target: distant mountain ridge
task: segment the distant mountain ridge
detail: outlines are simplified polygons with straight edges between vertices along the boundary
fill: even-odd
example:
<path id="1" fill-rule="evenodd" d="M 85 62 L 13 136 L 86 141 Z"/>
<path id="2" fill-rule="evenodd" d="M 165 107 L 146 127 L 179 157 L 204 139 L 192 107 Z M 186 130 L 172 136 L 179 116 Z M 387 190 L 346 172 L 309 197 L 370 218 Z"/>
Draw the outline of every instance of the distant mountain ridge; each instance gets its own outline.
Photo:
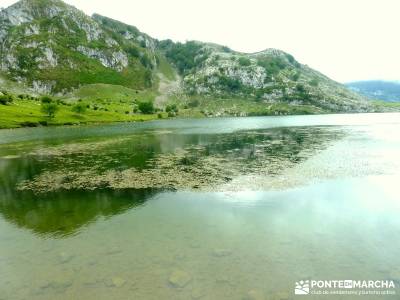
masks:
<path id="1" fill-rule="evenodd" d="M 124 86 L 131 89 L 156 91 L 159 95 L 154 100 L 158 106 L 162 107 L 172 99 L 190 104 L 191 99 L 198 97 L 212 101 L 216 99 L 243 99 L 271 110 L 277 105 L 286 107 L 288 111 L 296 107 L 304 107 L 313 112 L 361 112 L 370 110 L 370 104 L 363 97 L 305 65 L 300 64 L 292 55 L 276 49 L 268 49 L 255 53 L 240 53 L 223 46 L 195 41 L 176 43 L 169 40 L 159 41 L 140 31 L 135 27 L 100 15 L 87 16 L 81 11 L 59 0 L 22 0 L 0 12 L 0 45 L 1 73 L 9 79 L 29 86 L 37 93 L 50 93 L 60 95 L 65 95 L 82 86 L 101 83 Z M 246 109 L 232 106 L 232 113 L 237 114 Z"/>
<path id="2" fill-rule="evenodd" d="M 373 80 L 368 81 L 362 81 L 352 82 L 345 84 L 352 90 L 366 96 L 371 99 L 378 99 L 383 100 L 389 102 L 400 102 L 400 81 L 393 81 Z"/>

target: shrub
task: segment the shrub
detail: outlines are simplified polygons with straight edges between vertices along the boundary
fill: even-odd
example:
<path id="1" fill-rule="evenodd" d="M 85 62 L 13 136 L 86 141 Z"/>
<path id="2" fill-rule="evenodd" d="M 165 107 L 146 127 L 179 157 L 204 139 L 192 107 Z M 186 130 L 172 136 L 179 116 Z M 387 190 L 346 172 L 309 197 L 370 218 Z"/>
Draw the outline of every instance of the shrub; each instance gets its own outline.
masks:
<path id="1" fill-rule="evenodd" d="M 20 125 L 22 127 L 38 127 L 39 123 L 31 121 L 23 121 L 25 122 L 21 122 Z"/>
<path id="2" fill-rule="evenodd" d="M 147 102 L 140 102 L 138 105 L 138 109 L 144 114 L 152 114 L 154 111 L 154 107 L 153 102 L 149 101 L 145 101 Z"/>
<path id="3" fill-rule="evenodd" d="M 316 87 L 319 85 L 319 80 L 315 78 L 313 79 L 308 83 L 311 85 L 311 86 Z"/>
<path id="4" fill-rule="evenodd" d="M 242 86 L 241 82 L 237 79 L 232 78 L 227 76 L 220 76 L 219 79 L 219 83 L 222 89 L 229 92 L 234 92 L 239 90 L 243 87 Z"/>
<path id="5" fill-rule="evenodd" d="M 301 93 L 305 93 L 306 91 L 305 87 L 303 87 L 305 86 L 301 84 L 297 84 L 296 87 L 297 92 Z"/>
<path id="6" fill-rule="evenodd" d="M 228 53 L 232 52 L 232 51 L 229 47 L 225 46 L 222 46 L 222 51 Z"/>
<path id="7" fill-rule="evenodd" d="M 167 105 L 166 110 L 167 113 L 171 112 L 176 113 L 179 111 L 176 104 L 170 104 L 172 105 Z"/>
<path id="8" fill-rule="evenodd" d="M 152 64 L 150 58 L 145 54 L 144 54 L 140 57 L 139 61 L 140 59 L 141 64 L 145 67 L 152 67 Z"/>
<path id="9" fill-rule="evenodd" d="M 46 114 L 49 118 L 54 118 L 55 116 L 55 115 L 59 109 L 58 105 L 56 103 L 52 102 L 49 103 L 43 102 L 41 104 L 41 111 Z"/>
<path id="10" fill-rule="evenodd" d="M 87 109 L 87 105 L 83 103 L 80 103 L 82 102 L 76 104 L 72 107 L 72 111 L 79 114 L 83 114 L 85 113 Z"/>
<path id="11" fill-rule="evenodd" d="M 275 74 L 280 73 L 278 72 L 286 67 L 285 61 L 281 58 L 277 57 L 265 57 L 258 59 L 258 60 L 257 64 L 262 67 L 264 68 L 268 75 L 269 74 Z"/>
<path id="12" fill-rule="evenodd" d="M 251 64 L 251 62 L 249 58 L 245 57 L 240 57 L 238 61 L 241 66 L 250 66 Z"/>
<path id="13" fill-rule="evenodd" d="M 43 96 L 41 99 L 42 104 L 45 104 L 43 103 L 47 104 L 52 103 L 53 99 L 51 97 L 47 96 Z"/>
<path id="14" fill-rule="evenodd" d="M 291 79 L 294 81 L 298 81 L 301 75 L 300 72 L 297 72 L 291 75 Z"/>
<path id="15" fill-rule="evenodd" d="M 140 52 L 138 48 L 134 46 L 131 46 L 126 49 L 127 53 L 134 57 L 138 58 L 139 56 L 140 58 Z"/>
<path id="16" fill-rule="evenodd" d="M 178 42 L 179 43 L 174 43 L 170 40 L 167 40 L 160 42 L 160 47 L 166 51 L 165 53 L 166 57 L 176 65 L 178 69 L 181 74 L 191 70 L 202 64 L 207 58 L 207 53 L 202 49 L 202 45 L 194 41 L 190 41 L 183 44 Z"/>
<path id="17" fill-rule="evenodd" d="M 198 107 L 200 105 L 200 101 L 198 99 L 194 99 L 192 100 L 188 103 L 188 107 L 193 108 Z"/>
<path id="18" fill-rule="evenodd" d="M 12 102 L 13 102 L 13 97 L 10 95 L 0 95 L 0 104 L 2 105 L 6 105 Z"/>

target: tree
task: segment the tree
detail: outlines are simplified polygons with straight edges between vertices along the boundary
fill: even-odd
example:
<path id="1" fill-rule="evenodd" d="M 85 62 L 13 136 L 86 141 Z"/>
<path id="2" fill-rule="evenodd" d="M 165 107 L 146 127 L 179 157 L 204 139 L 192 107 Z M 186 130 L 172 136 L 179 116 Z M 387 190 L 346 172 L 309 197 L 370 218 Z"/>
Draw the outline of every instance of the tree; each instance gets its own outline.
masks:
<path id="1" fill-rule="evenodd" d="M 72 107 L 72 111 L 79 114 L 83 114 L 85 113 L 87 109 L 87 105 L 83 103 L 80 103 L 82 102 L 76 104 Z"/>
<path id="2" fill-rule="evenodd" d="M 291 75 L 291 79 L 294 81 L 298 81 L 301 75 L 300 72 L 297 72 Z"/>
<path id="3" fill-rule="evenodd" d="M 305 93 L 306 91 L 305 86 L 302 84 L 297 84 L 296 87 L 297 92 L 301 93 Z"/>
<path id="4" fill-rule="evenodd" d="M 58 104 L 53 101 L 50 97 L 46 96 L 43 96 L 41 100 L 41 111 L 46 114 L 50 118 L 54 118 L 55 116 L 55 115 L 59 109 Z"/>
<path id="5" fill-rule="evenodd" d="M 166 110 L 164 110 L 168 113 L 171 112 L 175 113 L 179 113 L 177 112 L 179 111 L 176 104 L 170 104 L 172 105 L 167 105 Z"/>
<path id="6" fill-rule="evenodd" d="M 44 96 L 41 98 L 41 102 L 44 103 L 52 103 L 53 101 L 54 100 L 50 97 L 48 96 Z"/>
<path id="7" fill-rule="evenodd" d="M 319 85 L 319 80 L 317 78 L 313 78 L 315 79 L 312 79 L 309 83 L 311 86 L 316 87 Z"/>
<path id="8" fill-rule="evenodd" d="M 195 68 L 203 63 L 208 57 L 207 51 L 205 51 L 200 43 L 194 41 L 190 41 L 183 44 L 178 42 L 179 43 L 174 43 L 170 40 L 160 42 L 160 48 L 164 50 L 167 58 L 175 64 L 181 74 L 183 74 Z"/>
<path id="9" fill-rule="evenodd" d="M 250 66 L 251 64 L 251 62 L 249 58 L 245 57 L 240 57 L 239 60 L 239 64 L 242 66 Z"/>
<path id="10" fill-rule="evenodd" d="M 140 102 L 138 105 L 138 109 L 144 114 L 150 114 L 154 113 L 154 107 L 153 102 L 149 101 L 145 101 L 147 102 Z"/>
<path id="11" fill-rule="evenodd" d="M 12 102 L 13 102 L 13 97 L 10 95 L 6 95 L 6 94 L 4 95 L 0 95 L 0 104 L 2 105 L 6 105 Z"/>

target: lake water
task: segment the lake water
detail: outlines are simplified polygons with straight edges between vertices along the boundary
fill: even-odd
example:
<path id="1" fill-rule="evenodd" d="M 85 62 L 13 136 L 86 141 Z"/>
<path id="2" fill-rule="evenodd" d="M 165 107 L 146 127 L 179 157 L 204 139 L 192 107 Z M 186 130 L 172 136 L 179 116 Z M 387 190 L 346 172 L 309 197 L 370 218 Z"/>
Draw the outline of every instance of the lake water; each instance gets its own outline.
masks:
<path id="1" fill-rule="evenodd" d="M 277 300 L 302 298 L 294 295 L 295 282 L 301 280 L 392 280 L 396 283 L 395 296 L 311 295 L 302 297 L 313 299 L 400 299 L 400 271 L 400 114 L 360 114 L 346 115 L 234 118 L 165 121 L 80 127 L 0 130 L 0 299 L 268 299 Z"/>

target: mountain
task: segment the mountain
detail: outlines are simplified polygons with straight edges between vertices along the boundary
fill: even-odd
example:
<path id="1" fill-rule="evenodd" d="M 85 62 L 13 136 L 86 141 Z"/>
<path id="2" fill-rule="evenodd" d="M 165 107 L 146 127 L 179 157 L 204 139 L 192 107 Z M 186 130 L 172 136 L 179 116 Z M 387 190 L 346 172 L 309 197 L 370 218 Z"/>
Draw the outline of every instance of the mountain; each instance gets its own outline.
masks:
<path id="1" fill-rule="evenodd" d="M 133 27 L 127 27 L 123 34 L 112 30 L 75 8 L 57 0 L 22 0 L 2 11 L 0 15 L 1 70 L 13 79 L 24 82 L 41 92 L 64 92 L 73 87 L 93 83 L 106 83 L 123 85 L 141 89 L 152 86 L 151 70 L 155 65 L 153 40 L 141 33 Z"/>
<path id="2" fill-rule="evenodd" d="M 269 49 L 256 53 L 243 53 L 232 50 L 224 46 L 196 41 L 177 43 L 168 40 L 160 41 L 140 31 L 135 27 L 100 15 L 87 16 L 81 11 L 59 0 L 21 0 L 0 12 L 0 82 L 10 82 L 27 87 L 27 92 L 35 94 L 51 94 L 73 102 L 80 98 L 100 99 L 104 96 L 99 91 L 98 84 L 103 84 L 100 90 L 121 88 L 122 94 L 126 96 L 137 94 L 147 101 L 153 101 L 158 109 L 164 109 L 169 104 L 174 103 L 183 111 L 195 111 L 207 115 L 230 115 L 353 112 L 371 111 L 371 105 L 365 98 L 296 60 L 292 55 L 276 49 Z M 95 96 L 90 97 L 81 90 L 86 91 L 92 86 Z"/>
<path id="3" fill-rule="evenodd" d="M 351 82 L 346 84 L 349 88 L 356 92 L 361 94 L 371 99 L 378 99 L 390 102 L 400 102 L 400 82 L 390 81 L 372 80 L 370 81 L 365 81 Z"/>

